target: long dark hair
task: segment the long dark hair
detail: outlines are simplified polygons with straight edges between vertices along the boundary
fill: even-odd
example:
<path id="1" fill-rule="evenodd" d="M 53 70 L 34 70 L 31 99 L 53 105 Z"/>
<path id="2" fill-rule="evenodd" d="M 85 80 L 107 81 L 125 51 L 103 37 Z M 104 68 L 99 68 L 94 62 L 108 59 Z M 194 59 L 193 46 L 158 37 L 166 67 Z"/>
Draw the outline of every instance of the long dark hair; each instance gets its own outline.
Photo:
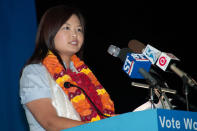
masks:
<path id="1" fill-rule="evenodd" d="M 63 62 L 61 58 L 57 52 L 58 52 L 55 48 L 54 42 L 54 38 L 56 34 L 62 25 L 74 14 L 78 17 L 82 26 L 83 30 L 84 33 L 85 31 L 85 24 L 84 19 L 82 15 L 78 9 L 73 7 L 68 7 L 64 5 L 58 5 L 47 10 L 42 17 L 38 28 L 36 39 L 36 44 L 35 49 L 32 56 L 30 58 L 25 65 L 25 66 L 31 64 L 36 64 L 42 62 L 45 57 L 46 57 L 49 50 L 51 50 L 57 57 L 60 63 L 64 66 Z M 77 54 L 78 57 L 82 59 L 83 52 L 82 48 L 83 48 L 83 45 L 79 52 Z"/>

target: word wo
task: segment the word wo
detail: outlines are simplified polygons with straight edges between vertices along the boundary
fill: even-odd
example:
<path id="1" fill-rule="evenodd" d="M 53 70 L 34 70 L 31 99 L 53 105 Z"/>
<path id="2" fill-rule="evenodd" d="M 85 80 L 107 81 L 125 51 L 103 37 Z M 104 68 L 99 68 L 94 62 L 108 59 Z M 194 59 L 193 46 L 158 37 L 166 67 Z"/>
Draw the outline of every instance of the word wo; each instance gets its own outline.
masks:
<path id="1" fill-rule="evenodd" d="M 167 128 L 179 129 L 181 128 L 181 124 L 181 120 L 175 120 L 172 116 L 172 119 L 166 119 L 166 118 L 164 115 L 163 117 L 159 116 L 159 120 L 162 128 L 168 127 Z M 197 122 L 192 120 L 192 119 L 187 118 L 183 118 L 183 122 L 182 122 L 184 125 L 182 127 L 185 127 L 185 130 L 197 130 Z"/>
<path id="2" fill-rule="evenodd" d="M 193 130 L 191 129 L 197 130 L 197 122 L 192 120 L 193 119 L 187 119 L 189 118 L 185 119 L 184 117 L 184 121 L 185 129 L 188 129 Z"/>

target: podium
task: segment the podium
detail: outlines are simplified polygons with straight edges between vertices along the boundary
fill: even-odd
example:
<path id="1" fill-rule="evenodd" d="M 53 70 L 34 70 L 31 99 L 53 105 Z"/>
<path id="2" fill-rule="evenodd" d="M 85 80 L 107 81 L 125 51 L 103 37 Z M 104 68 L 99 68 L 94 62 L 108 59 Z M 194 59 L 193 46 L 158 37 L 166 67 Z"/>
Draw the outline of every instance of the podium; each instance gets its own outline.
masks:
<path id="1" fill-rule="evenodd" d="M 108 118 L 98 121 L 90 123 L 67 129 L 61 130 L 64 131 L 197 131 L 197 112 L 184 111 L 178 110 L 157 109 L 149 109 L 149 110 L 133 112 L 126 113 L 116 116 Z"/>

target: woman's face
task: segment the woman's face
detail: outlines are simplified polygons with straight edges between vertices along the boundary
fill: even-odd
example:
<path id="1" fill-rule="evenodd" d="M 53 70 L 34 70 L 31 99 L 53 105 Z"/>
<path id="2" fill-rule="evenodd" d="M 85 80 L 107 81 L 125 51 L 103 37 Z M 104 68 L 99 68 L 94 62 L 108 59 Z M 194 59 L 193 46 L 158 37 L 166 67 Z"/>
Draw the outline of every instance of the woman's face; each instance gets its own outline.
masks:
<path id="1" fill-rule="evenodd" d="M 83 43 L 84 39 L 84 35 L 82 26 L 79 19 L 76 15 L 73 14 L 66 22 L 66 23 L 62 25 L 62 26 L 57 33 L 54 39 L 55 46 L 56 50 L 58 50 L 60 56 L 64 57 L 65 56 L 71 56 L 79 51 Z"/>

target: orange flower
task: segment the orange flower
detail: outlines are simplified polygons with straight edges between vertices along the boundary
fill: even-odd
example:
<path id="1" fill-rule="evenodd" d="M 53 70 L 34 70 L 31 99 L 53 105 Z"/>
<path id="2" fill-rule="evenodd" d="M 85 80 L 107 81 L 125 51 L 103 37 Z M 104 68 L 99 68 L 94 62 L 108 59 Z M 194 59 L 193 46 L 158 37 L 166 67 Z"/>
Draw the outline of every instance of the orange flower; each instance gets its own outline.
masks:
<path id="1" fill-rule="evenodd" d="M 91 114 L 91 110 L 82 110 L 81 113 L 82 116 L 86 116 Z"/>
<path id="2" fill-rule="evenodd" d="M 93 84 L 96 86 L 100 85 L 99 81 L 97 81 L 97 80 L 93 74 L 94 73 L 89 73 L 88 75 L 90 79 L 91 79 Z"/>
<path id="3" fill-rule="evenodd" d="M 71 87 L 67 90 L 70 92 L 74 93 L 77 89 L 78 88 L 72 87 Z"/>
<path id="4" fill-rule="evenodd" d="M 76 103 L 73 102 L 74 106 L 75 108 L 76 106 L 76 108 L 79 112 L 83 112 L 84 114 L 84 111 L 90 108 L 90 106 L 87 100 L 85 99 L 83 100 L 81 100 Z M 84 116 L 83 114 L 82 116 Z M 87 113 L 87 112 L 86 111 L 86 113 Z"/>
<path id="5" fill-rule="evenodd" d="M 62 70 L 62 68 L 61 67 L 57 67 L 55 70 L 55 72 L 59 74 Z"/>
<path id="6" fill-rule="evenodd" d="M 75 67 L 79 67 L 85 63 L 79 59 L 76 55 L 73 55 L 71 58 L 71 59 L 73 62 L 75 66 Z"/>
<path id="7" fill-rule="evenodd" d="M 104 106 L 104 108 L 114 111 L 114 109 L 112 107 L 114 106 L 112 101 L 108 99 L 110 98 L 109 97 L 108 93 L 104 93 L 106 94 L 101 95 L 101 99 L 102 103 L 106 103 L 102 106 Z"/>

